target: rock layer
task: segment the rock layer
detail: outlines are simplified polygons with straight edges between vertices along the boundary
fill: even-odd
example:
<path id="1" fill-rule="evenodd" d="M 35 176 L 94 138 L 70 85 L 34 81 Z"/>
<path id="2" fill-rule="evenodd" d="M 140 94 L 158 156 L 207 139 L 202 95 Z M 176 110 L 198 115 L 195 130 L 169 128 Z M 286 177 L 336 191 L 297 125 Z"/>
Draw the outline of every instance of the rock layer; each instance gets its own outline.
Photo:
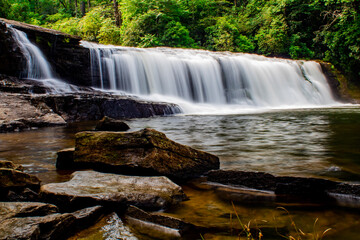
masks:
<path id="1" fill-rule="evenodd" d="M 149 102 L 129 97 L 113 95 L 87 88 L 81 88 L 78 92 L 70 94 L 50 94 L 51 90 L 40 81 L 22 80 L 4 75 L 0 75 L 0 132 L 8 132 L 40 127 L 63 125 L 69 122 L 77 121 L 98 120 L 106 116 L 116 119 L 131 118 L 137 118 L 168 115 L 173 114 L 180 113 L 181 109 L 175 104 Z"/>
<path id="2" fill-rule="evenodd" d="M 149 174 L 164 175 L 176 179 L 187 179 L 196 177 L 210 170 L 219 168 L 219 158 L 213 155 L 175 142 L 167 138 L 165 134 L 152 129 L 145 129 L 135 132 L 83 132 L 76 134 L 76 138 L 74 158 L 75 164 L 85 167 L 91 167 L 95 169 L 104 169 L 113 172 L 119 172 Z"/>
<path id="3" fill-rule="evenodd" d="M 108 174 L 91 171 L 81 171 L 73 173 L 73 177 L 70 181 L 62 183 L 54 183 L 41 186 L 41 195 L 45 201 L 55 203 L 58 207 L 77 209 L 86 206 L 101 205 L 114 207 L 113 210 L 118 209 L 119 211 L 127 205 L 133 205 L 150 209 L 161 209 L 177 203 L 185 199 L 186 196 L 180 187 L 165 177 L 144 177 L 128 176 L 113 174 Z"/>
<path id="4" fill-rule="evenodd" d="M 7 218 L 4 220 L 0 221 L 0 239 L 65 239 L 72 234 L 93 223 L 101 216 L 102 209 L 99 205 L 94 207 L 80 210 L 76 212 L 72 213 L 59 214 L 59 213 L 42 216 L 15 217 Z"/>

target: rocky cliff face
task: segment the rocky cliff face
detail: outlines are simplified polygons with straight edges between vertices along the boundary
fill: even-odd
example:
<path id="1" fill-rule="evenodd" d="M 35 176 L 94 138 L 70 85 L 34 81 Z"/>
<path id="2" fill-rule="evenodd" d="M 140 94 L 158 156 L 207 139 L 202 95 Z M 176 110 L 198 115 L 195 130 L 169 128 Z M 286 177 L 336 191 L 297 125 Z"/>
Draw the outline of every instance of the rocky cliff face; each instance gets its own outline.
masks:
<path id="1" fill-rule="evenodd" d="M 90 67 L 90 50 L 79 45 L 80 39 L 79 37 L 73 36 L 57 31 L 40 27 L 14 21 L 0 18 L 0 71 L 1 73 L 17 77 L 21 75 L 26 63 L 22 54 L 6 24 L 10 25 L 13 27 L 26 33 L 29 40 L 37 45 L 41 50 L 49 62 L 56 76 L 61 79 L 73 84 L 84 86 L 90 86 L 95 84 L 92 81 Z"/>

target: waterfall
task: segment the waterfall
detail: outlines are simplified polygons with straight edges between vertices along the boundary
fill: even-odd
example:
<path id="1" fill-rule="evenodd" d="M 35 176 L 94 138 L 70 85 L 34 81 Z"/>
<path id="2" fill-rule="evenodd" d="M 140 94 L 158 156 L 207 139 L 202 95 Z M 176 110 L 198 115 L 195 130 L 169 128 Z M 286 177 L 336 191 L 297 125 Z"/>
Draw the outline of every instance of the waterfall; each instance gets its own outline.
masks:
<path id="1" fill-rule="evenodd" d="M 14 39 L 18 45 L 26 60 L 26 68 L 23 75 L 21 77 L 40 81 L 46 86 L 54 93 L 63 93 L 77 91 L 77 87 L 66 83 L 62 81 L 55 78 L 53 72 L 49 63 L 39 48 L 34 44 L 30 42 L 27 36 L 24 32 L 7 25 L 7 27 L 10 31 Z"/>
<path id="2" fill-rule="evenodd" d="M 54 78 L 52 72 L 50 65 L 43 55 L 41 51 L 37 46 L 30 42 L 25 33 L 12 27 L 8 26 L 14 38 L 21 50 L 23 54 L 26 59 L 26 73 L 23 77 L 31 79 L 47 79 Z"/>
<path id="3" fill-rule="evenodd" d="M 250 54 L 222 52 L 212 52 L 208 51 L 165 48 L 157 48 L 145 49 L 126 47 L 119 47 L 96 44 L 82 41 L 82 46 L 89 48 L 91 53 L 91 64 L 94 80 L 102 89 L 119 90 L 138 95 L 157 95 L 174 98 L 191 103 L 202 104 L 269 108 L 288 107 L 292 108 L 312 106 L 321 106 L 335 104 L 330 88 L 319 64 L 312 61 L 299 61 L 271 58 Z"/>

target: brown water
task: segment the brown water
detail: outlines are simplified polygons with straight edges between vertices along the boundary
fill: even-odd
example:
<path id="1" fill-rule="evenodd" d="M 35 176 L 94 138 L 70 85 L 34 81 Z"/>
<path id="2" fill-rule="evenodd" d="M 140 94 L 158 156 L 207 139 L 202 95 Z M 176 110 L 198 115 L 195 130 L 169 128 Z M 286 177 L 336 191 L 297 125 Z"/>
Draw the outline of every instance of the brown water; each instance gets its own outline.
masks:
<path id="1" fill-rule="evenodd" d="M 360 178 L 360 108 L 353 108 L 282 111 L 251 115 L 204 116 L 181 116 L 128 120 L 129 125 L 135 130 L 146 127 L 150 127 L 163 132 L 170 138 L 178 142 L 219 155 L 221 162 L 221 168 L 254 171 L 264 171 L 279 175 L 312 176 L 358 183 Z M 290 204 L 273 201 L 252 203 L 235 201 L 236 209 L 243 223 L 251 222 L 251 226 L 257 226 L 264 231 L 265 239 L 284 239 L 274 233 L 274 226 L 291 228 L 290 216 L 299 228 L 308 233 L 313 232 L 313 226 L 317 217 L 318 234 L 328 228 L 333 228 L 324 239 L 360 239 L 360 213 L 358 209 L 350 209 L 311 204 Z M 56 150 L 74 146 L 74 133 L 82 130 L 93 129 L 94 123 L 77 123 L 66 127 L 47 128 L 17 133 L 0 134 L 0 159 L 7 159 L 23 165 L 27 171 L 40 177 L 44 183 L 66 181 L 69 177 L 69 172 L 60 172 L 55 169 Z M 236 233 L 239 223 L 231 203 L 234 199 L 220 188 L 215 188 L 202 184 L 184 185 L 184 190 L 191 199 L 162 214 L 179 217 L 202 226 L 216 227 L 217 232 L 204 233 L 205 239 L 237 239 Z M 97 239 L 106 223 L 100 226 L 94 227 L 95 230 L 82 233 L 85 239 Z M 288 210 L 290 215 L 279 209 L 280 205 Z M 291 234 L 295 236 L 296 232 L 291 230 Z"/>

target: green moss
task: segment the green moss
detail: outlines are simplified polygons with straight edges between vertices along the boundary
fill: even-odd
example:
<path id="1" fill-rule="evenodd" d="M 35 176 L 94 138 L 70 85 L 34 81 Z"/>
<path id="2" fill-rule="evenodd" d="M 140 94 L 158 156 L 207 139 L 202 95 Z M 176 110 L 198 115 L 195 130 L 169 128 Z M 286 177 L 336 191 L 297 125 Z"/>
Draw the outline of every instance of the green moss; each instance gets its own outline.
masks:
<path id="1" fill-rule="evenodd" d="M 340 93 L 344 96 L 347 96 L 359 102 L 360 102 L 360 87 L 355 85 L 349 81 L 348 80 L 335 66 L 329 63 L 330 67 L 329 70 L 335 77 L 339 84 L 339 89 Z"/>

